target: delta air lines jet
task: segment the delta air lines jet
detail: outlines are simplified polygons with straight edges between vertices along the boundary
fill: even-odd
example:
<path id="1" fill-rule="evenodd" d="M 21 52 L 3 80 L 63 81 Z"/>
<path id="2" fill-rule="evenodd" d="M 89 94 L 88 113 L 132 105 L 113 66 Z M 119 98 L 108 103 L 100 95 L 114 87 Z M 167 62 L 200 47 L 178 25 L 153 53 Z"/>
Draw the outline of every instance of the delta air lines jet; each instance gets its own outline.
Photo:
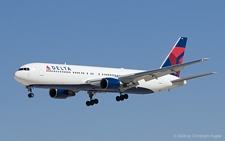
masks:
<path id="1" fill-rule="evenodd" d="M 152 70 L 137 70 L 118 68 L 95 67 L 89 66 L 83 66 L 62 64 L 40 63 L 32 63 L 26 64 L 22 66 L 15 72 L 14 77 L 18 82 L 24 85 L 29 92 L 28 97 L 30 98 L 35 97 L 31 90 L 34 88 L 44 88 L 49 89 L 49 94 L 51 98 L 58 99 L 65 99 L 73 96 L 80 91 L 87 91 L 90 99 L 86 103 L 87 106 L 91 106 L 99 103 L 98 99 L 94 99 L 93 96 L 97 93 L 104 93 L 109 92 L 120 93 L 116 97 L 116 101 L 122 101 L 128 98 L 128 94 L 149 94 L 165 90 L 169 90 L 186 84 L 186 80 L 188 80 L 212 74 L 215 72 L 198 75 L 188 77 L 180 78 L 180 71 L 184 69 L 184 67 L 197 63 L 202 62 L 208 60 L 208 58 L 201 59 L 184 63 L 182 63 L 184 55 L 187 39 L 186 37 L 180 37 L 162 64 L 160 68 Z"/>

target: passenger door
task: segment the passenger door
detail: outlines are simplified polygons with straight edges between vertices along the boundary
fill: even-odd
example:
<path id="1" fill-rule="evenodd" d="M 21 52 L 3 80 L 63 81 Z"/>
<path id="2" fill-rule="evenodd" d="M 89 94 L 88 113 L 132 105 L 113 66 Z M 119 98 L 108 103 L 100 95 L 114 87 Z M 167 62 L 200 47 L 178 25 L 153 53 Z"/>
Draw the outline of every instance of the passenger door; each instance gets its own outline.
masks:
<path id="1" fill-rule="evenodd" d="M 39 66 L 38 68 L 39 72 L 39 76 L 44 76 L 44 70 L 42 66 Z"/>

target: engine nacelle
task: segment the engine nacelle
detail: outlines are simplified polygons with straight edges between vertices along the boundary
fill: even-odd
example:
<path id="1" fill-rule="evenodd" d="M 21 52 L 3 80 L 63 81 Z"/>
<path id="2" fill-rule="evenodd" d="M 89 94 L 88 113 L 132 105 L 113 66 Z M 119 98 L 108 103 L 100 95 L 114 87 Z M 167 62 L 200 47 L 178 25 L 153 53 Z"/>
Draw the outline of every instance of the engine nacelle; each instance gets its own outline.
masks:
<path id="1" fill-rule="evenodd" d="M 102 89 L 118 89 L 120 86 L 120 81 L 118 79 L 112 78 L 104 78 L 100 81 L 100 85 Z"/>
<path id="2" fill-rule="evenodd" d="M 49 92 L 50 97 L 56 99 L 67 99 L 65 98 L 75 96 L 75 92 L 74 92 L 70 90 L 56 89 L 50 89 Z"/>

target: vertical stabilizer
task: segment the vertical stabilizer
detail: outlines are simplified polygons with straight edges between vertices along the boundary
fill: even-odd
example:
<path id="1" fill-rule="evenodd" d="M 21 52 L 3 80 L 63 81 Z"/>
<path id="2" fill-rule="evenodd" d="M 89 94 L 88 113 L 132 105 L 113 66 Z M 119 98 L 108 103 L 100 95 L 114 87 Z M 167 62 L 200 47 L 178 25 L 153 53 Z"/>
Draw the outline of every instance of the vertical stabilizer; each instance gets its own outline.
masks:
<path id="1" fill-rule="evenodd" d="M 160 68 L 171 66 L 179 64 L 182 64 L 184 58 L 184 54 L 187 40 L 187 37 L 180 37 L 168 55 L 164 61 Z M 178 77 L 180 76 L 180 71 L 170 74 Z"/>

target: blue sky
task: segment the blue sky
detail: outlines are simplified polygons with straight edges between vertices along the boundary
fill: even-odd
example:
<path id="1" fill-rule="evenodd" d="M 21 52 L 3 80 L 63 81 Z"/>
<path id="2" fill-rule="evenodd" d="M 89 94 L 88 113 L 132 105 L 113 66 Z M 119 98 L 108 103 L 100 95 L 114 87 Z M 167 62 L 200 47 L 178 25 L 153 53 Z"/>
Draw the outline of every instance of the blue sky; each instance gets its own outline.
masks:
<path id="1" fill-rule="evenodd" d="M 224 140 L 225 123 L 224 68 L 224 46 L 225 28 L 224 11 L 225 1 L 131 1 L 73 1 L 19 1 L 1 0 L 0 5 L 0 58 L 1 69 L 0 78 L 1 91 L 0 108 L 0 140 L 9 141 L 15 140 L 19 141 L 30 140 L 34 141 L 45 140 L 59 141 L 64 140 L 86 140 L 112 141 L 116 140 L 133 141 L 138 140 L 142 141 L 151 140 L 159 141 L 164 140 L 189 140 L 173 138 L 173 134 L 204 135 L 218 134 L 223 136 L 219 140 Z M 75 97 L 64 100 L 56 100 L 49 97 L 47 89 L 34 89 L 35 99 L 28 99 L 26 88 L 13 79 L 13 74 L 21 65 L 32 62 L 47 62 L 97 66 L 130 68 L 151 70 L 159 67 L 180 35 L 188 37 L 187 47 L 184 62 L 207 57 L 211 60 L 185 68 L 181 73 L 181 77 L 216 71 L 215 75 L 189 81 L 184 87 L 150 95 L 130 95 L 129 100 L 119 103 L 115 101 L 116 93 L 98 94 L 99 104 L 92 107 L 86 107 L 85 103 L 88 98 L 87 92 L 79 92 Z M 202 138 L 192 138 L 192 140 L 202 140 Z M 216 140 L 210 137 L 203 140 Z"/>

